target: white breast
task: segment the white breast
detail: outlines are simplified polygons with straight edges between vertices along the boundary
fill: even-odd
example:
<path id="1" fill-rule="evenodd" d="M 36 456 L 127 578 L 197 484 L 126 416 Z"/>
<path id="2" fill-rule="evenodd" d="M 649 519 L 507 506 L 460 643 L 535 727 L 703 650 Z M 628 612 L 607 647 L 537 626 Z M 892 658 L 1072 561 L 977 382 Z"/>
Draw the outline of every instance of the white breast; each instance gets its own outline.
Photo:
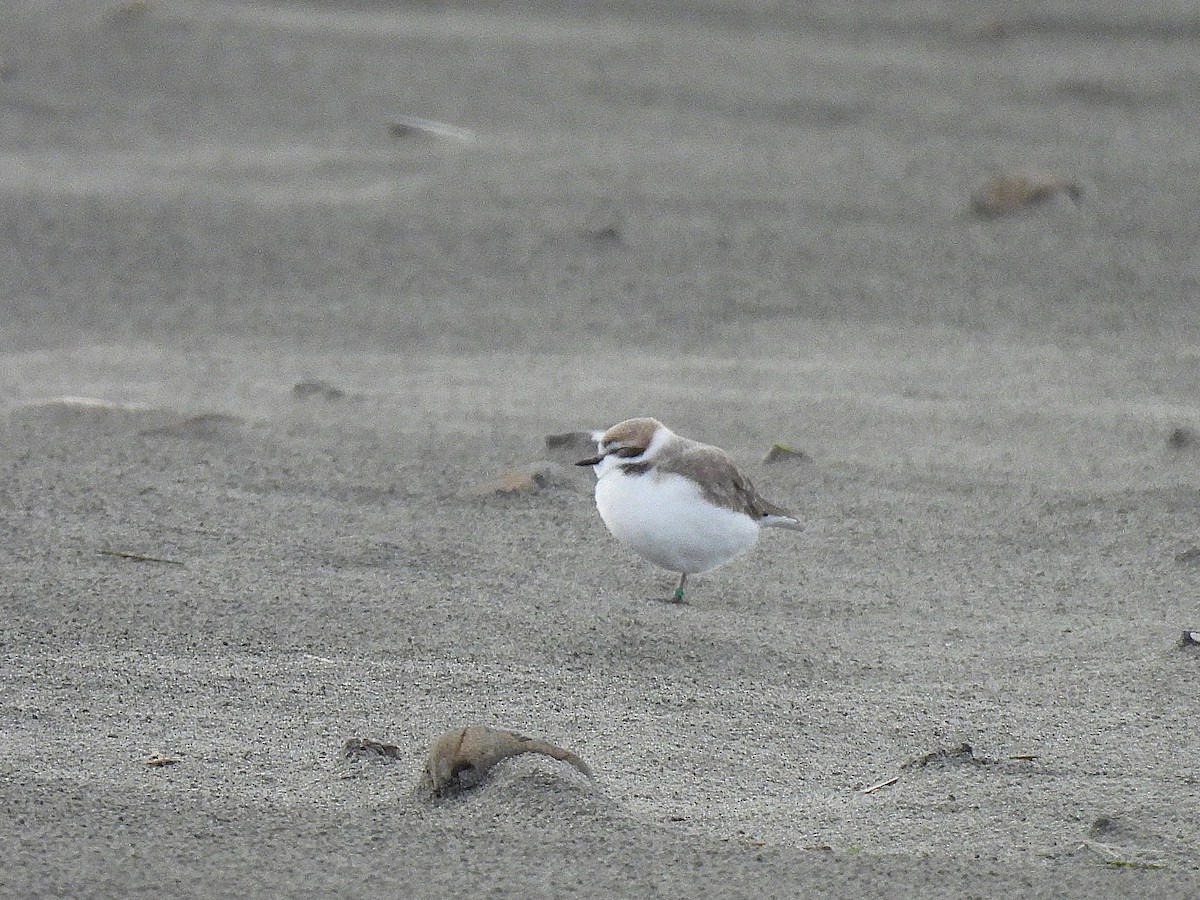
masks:
<path id="1" fill-rule="evenodd" d="M 662 475 L 653 471 L 638 475 L 625 474 L 616 465 L 603 467 L 596 485 L 596 502 L 600 516 L 612 534 L 644 558 L 669 570 L 690 574 L 704 572 L 722 565 L 751 548 L 758 538 L 759 526 L 750 516 L 717 506 L 705 500 L 696 482 L 677 474 Z"/>

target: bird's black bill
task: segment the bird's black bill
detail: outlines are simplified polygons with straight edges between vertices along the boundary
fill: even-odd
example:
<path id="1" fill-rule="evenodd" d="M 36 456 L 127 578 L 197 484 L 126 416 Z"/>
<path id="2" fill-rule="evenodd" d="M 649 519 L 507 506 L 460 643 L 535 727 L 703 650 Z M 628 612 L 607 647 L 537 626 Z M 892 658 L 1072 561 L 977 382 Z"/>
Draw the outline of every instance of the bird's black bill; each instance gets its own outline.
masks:
<path id="1" fill-rule="evenodd" d="M 581 466 L 595 466 L 604 458 L 605 454 L 599 454 L 601 455 L 579 461 L 574 465 Z"/>

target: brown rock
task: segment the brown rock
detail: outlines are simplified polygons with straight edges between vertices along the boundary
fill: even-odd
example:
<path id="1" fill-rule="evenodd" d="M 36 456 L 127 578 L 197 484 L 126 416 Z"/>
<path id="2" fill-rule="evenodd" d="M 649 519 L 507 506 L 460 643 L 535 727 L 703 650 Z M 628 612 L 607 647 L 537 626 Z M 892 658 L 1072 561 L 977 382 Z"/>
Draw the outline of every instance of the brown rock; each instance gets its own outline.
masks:
<path id="1" fill-rule="evenodd" d="M 1172 430 L 1167 439 L 1167 445 L 1169 449 L 1178 451 L 1181 450 L 1193 449 L 1200 445 L 1200 438 L 1193 429 L 1185 427 L 1177 427 Z"/>
<path id="2" fill-rule="evenodd" d="M 501 495 L 536 492 L 554 486 L 569 483 L 573 474 L 557 463 L 546 461 L 537 461 L 516 469 L 506 471 L 491 480 L 467 488 L 467 494 L 473 496 Z"/>
<path id="3" fill-rule="evenodd" d="M 1082 197 L 1082 191 L 1077 182 L 1066 176 L 1055 173 L 1037 173 L 1029 175 L 1005 175 L 993 177 L 974 192 L 971 198 L 971 208 L 976 214 L 987 217 L 1002 216 L 1045 201 L 1058 194 L 1064 194 L 1076 202 Z"/>
<path id="4" fill-rule="evenodd" d="M 763 460 L 764 464 L 770 464 L 787 461 L 792 462 L 811 462 L 811 456 L 805 451 L 796 449 L 786 444 L 780 443 L 773 443 Z"/>
<path id="5" fill-rule="evenodd" d="M 511 731 L 484 726 L 469 726 L 453 729 L 443 734 L 432 746 L 418 789 L 438 797 L 474 787 L 481 783 L 491 768 L 504 759 L 525 753 L 538 753 L 569 763 L 589 778 L 593 776 L 586 763 L 574 753 L 544 741 L 527 737 Z"/>

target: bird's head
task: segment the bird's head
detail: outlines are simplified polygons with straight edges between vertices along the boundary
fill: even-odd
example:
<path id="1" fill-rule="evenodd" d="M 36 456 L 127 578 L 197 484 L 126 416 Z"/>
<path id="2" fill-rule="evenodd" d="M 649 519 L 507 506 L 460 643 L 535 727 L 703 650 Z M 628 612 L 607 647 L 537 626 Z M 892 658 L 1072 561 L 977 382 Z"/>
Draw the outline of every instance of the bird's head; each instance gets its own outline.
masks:
<path id="1" fill-rule="evenodd" d="M 619 460 L 636 460 L 645 458 L 649 450 L 652 457 L 655 439 L 671 432 L 657 420 L 649 417 L 627 419 L 611 427 L 598 438 L 598 454 L 575 463 L 580 466 L 598 466 L 608 458 L 615 458 Z"/>

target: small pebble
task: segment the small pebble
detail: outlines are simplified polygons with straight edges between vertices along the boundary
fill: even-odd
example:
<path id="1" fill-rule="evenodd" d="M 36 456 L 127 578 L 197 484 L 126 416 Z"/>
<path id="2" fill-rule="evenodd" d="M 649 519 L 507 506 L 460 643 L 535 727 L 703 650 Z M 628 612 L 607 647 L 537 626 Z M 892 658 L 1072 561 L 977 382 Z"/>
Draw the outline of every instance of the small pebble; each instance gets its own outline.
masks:
<path id="1" fill-rule="evenodd" d="M 976 214 L 987 217 L 994 217 L 1012 213 L 1024 208 L 1041 203 L 1059 194 L 1065 195 L 1078 202 L 1082 195 L 1082 190 L 1074 180 L 1056 173 L 1036 173 L 1031 175 L 1006 175 L 994 177 L 985 183 L 972 194 L 971 207 Z"/>

